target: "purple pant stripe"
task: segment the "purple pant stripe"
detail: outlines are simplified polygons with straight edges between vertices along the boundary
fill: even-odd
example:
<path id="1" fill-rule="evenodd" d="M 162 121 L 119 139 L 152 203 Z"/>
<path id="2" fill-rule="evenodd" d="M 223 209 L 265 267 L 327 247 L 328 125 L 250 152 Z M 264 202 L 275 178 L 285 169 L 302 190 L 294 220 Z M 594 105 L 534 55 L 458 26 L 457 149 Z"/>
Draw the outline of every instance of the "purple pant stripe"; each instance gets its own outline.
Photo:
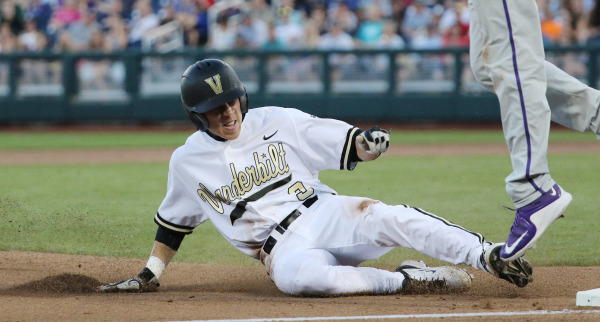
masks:
<path id="1" fill-rule="evenodd" d="M 510 17 L 506 0 L 503 0 L 503 4 L 509 32 L 509 37 L 511 45 L 514 71 L 516 78 L 517 85 L 519 93 L 520 100 L 525 132 L 527 143 L 527 159 L 526 174 L 526 178 L 530 183 L 536 190 L 541 190 L 530 177 L 531 155 L 531 140 L 528 125 L 527 115 L 526 110 L 520 78 L 518 69 L 517 58 L 511 23 Z"/>

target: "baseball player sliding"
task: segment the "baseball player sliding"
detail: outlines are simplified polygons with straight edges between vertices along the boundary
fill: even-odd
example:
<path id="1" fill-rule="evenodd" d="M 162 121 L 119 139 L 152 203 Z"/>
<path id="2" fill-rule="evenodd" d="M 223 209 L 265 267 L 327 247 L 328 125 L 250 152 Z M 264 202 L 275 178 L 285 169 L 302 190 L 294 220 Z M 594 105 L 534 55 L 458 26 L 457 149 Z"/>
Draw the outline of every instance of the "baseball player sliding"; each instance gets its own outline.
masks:
<path id="1" fill-rule="evenodd" d="M 563 213 L 572 201 L 572 196 L 555 182 L 550 174 L 547 157 L 548 139 L 551 120 L 577 131 L 593 131 L 600 139 L 600 92 L 584 84 L 545 60 L 545 56 L 538 10 L 535 0 L 507 0 L 497 1 L 469 0 L 470 20 L 470 50 L 471 66 L 477 80 L 488 89 L 495 92 L 499 99 L 504 133 L 512 161 L 513 171 L 506 179 L 506 189 L 516 208 L 516 216 L 505 245 L 501 249 L 500 256 L 503 260 L 511 261 L 520 257 L 537 242 L 549 225 Z"/>
<path id="2" fill-rule="evenodd" d="M 338 195 L 334 190 L 318 180 L 319 171 L 327 169 L 352 170 L 361 162 L 374 160 L 389 148 L 388 132 L 377 127 L 364 131 L 339 120 L 318 118 L 295 109 L 269 106 L 249 110 L 246 90 L 233 69 L 223 61 L 208 58 L 192 65 L 182 75 L 181 94 L 185 111 L 198 129 L 173 154 L 170 162 L 166 195 L 154 219 L 158 226 L 153 248 L 147 264 L 136 277 L 98 287 L 100 292 L 137 291 L 155 290 L 159 285 L 159 278 L 179 248 L 185 236 L 205 221 L 211 220 L 220 233 L 240 251 L 262 262 L 275 285 L 284 293 L 295 295 L 385 294 L 436 291 L 460 291 L 470 287 L 473 277 L 464 270 L 453 266 L 427 267 L 423 262 L 407 261 L 394 271 L 358 266 L 362 262 L 380 257 L 395 247 L 406 247 L 438 259 L 457 264 L 462 263 L 487 271 L 522 288 L 531 280 L 532 268 L 522 257 L 506 263 L 498 258 L 501 245 L 486 242 L 482 235 L 467 230 L 426 211 L 405 205 L 388 205 L 374 199 Z"/>

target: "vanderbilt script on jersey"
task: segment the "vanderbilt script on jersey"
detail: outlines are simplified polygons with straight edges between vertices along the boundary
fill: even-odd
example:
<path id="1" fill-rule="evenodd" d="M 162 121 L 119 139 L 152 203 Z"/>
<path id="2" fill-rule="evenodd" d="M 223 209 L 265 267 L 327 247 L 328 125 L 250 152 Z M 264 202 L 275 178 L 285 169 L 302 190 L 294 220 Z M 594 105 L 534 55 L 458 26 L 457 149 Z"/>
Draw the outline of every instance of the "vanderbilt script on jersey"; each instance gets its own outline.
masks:
<path id="1" fill-rule="evenodd" d="M 259 186 L 281 175 L 289 173 L 290 169 L 285 158 L 286 153 L 282 144 L 280 143 L 276 146 L 272 144 L 268 146 L 268 158 L 264 161 L 260 161 L 258 152 L 253 153 L 255 164 L 244 169 L 244 171 L 237 171 L 233 163 L 229 164 L 230 169 L 233 180 L 230 185 L 225 185 L 213 193 L 202 183 L 199 183 L 198 195 L 205 201 L 209 203 L 214 210 L 222 214 L 224 213 L 223 203 L 229 205 L 231 201 L 242 198 L 247 193 L 255 186 Z M 263 153 L 262 158 L 267 156 Z"/>

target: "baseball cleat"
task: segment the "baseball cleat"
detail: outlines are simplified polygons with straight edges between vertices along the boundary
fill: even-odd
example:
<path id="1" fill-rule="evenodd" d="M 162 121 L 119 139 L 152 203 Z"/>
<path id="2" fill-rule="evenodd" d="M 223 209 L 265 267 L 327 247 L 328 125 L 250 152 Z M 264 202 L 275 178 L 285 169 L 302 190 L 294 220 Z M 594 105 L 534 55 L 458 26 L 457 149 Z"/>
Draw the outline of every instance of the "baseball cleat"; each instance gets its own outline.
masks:
<path id="1" fill-rule="evenodd" d="M 500 251 L 500 258 L 505 261 L 511 262 L 522 256 L 526 251 L 534 246 L 537 241 L 552 222 L 563 215 L 564 212 L 572 200 L 571 194 L 561 189 L 559 185 L 555 184 L 550 190 L 545 192 L 537 199 L 531 203 L 518 209 L 509 235 L 506 242 L 502 247 Z"/>
<path id="2" fill-rule="evenodd" d="M 522 258 L 518 258 L 515 260 L 509 262 L 505 261 L 500 258 L 500 251 L 504 243 L 498 243 L 490 246 L 486 250 L 482 255 L 482 262 L 486 271 L 497 277 L 505 280 L 519 287 L 525 287 L 528 283 L 533 281 L 532 274 L 532 266 L 528 261 Z"/>
<path id="3" fill-rule="evenodd" d="M 442 293 L 453 293 L 465 291 L 471 287 L 473 277 L 464 270 L 459 268 L 449 266 L 435 267 L 428 267 L 424 262 L 410 261 L 406 261 L 394 271 L 404 274 L 404 279 L 401 290 L 398 293 L 409 294 Z"/>

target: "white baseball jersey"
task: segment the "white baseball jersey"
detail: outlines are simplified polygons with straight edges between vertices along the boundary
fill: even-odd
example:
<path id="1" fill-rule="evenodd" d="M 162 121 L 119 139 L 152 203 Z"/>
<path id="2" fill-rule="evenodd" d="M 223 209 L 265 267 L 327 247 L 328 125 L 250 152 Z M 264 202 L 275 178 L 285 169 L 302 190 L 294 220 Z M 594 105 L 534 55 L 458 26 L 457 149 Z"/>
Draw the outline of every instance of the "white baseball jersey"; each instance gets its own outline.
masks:
<path id="1" fill-rule="evenodd" d="M 187 139 L 186 143 L 175 151 L 170 162 L 167 193 L 155 218 L 157 223 L 173 230 L 188 233 L 204 221 L 211 220 L 222 235 L 239 250 L 255 258 L 259 258 L 259 251 L 274 226 L 280 222 L 293 210 L 299 207 L 308 197 L 324 193 L 335 194 L 334 190 L 319 181 L 317 172 L 327 169 L 352 169 L 356 164 L 349 161 L 348 157 L 353 135 L 358 129 L 344 122 L 331 119 L 321 119 L 292 108 L 264 107 L 251 109 L 245 116 L 239 138 L 229 141 L 221 141 L 205 132 L 196 132 Z"/>

